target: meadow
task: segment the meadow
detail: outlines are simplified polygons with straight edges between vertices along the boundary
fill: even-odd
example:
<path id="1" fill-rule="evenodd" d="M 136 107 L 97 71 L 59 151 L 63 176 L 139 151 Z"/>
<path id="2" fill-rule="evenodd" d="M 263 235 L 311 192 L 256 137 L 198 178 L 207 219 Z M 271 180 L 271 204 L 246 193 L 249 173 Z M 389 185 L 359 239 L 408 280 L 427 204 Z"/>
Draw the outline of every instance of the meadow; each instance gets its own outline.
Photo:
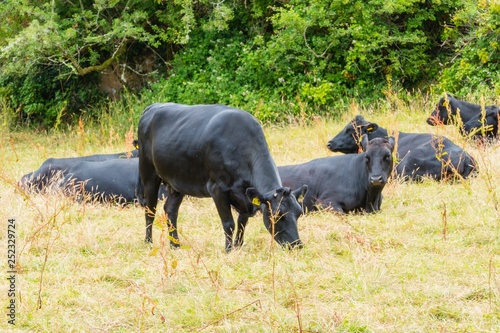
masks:
<path id="1" fill-rule="evenodd" d="M 333 214 L 327 211 L 314 212 L 299 218 L 299 232 L 305 246 L 302 250 L 282 250 L 264 228 L 260 214 L 249 221 L 243 247 L 230 253 L 224 251 L 223 230 L 212 200 L 189 198 L 181 205 L 178 224 L 182 249 L 170 250 L 165 220 L 158 213 L 153 232 L 153 246 L 144 243 L 144 210 L 137 206 L 122 207 L 90 203 L 81 204 L 60 195 L 36 195 L 23 192 L 15 185 L 22 175 L 37 168 L 47 158 L 118 152 L 130 149 L 135 128 L 115 127 L 111 124 L 81 124 L 65 131 L 36 132 L 32 131 L 2 131 L 0 187 L 1 259 L 2 274 L 0 330 L 14 329 L 8 322 L 7 224 L 10 217 L 17 221 L 16 311 L 15 330 L 30 332 L 500 332 L 500 214 L 499 210 L 500 146 L 498 142 L 483 146 L 461 138 L 453 127 L 431 127 L 424 122 L 435 102 L 425 100 L 407 104 L 390 103 L 379 109 L 361 109 L 355 104 L 349 106 L 342 119 L 337 121 L 315 118 L 285 126 L 264 126 L 272 156 L 278 165 L 301 163 L 314 158 L 333 155 L 326 147 L 326 142 L 343 128 L 356 113 L 391 130 L 443 134 L 462 146 L 477 159 L 480 171 L 476 178 L 457 181 L 425 181 L 415 183 L 392 179 L 385 189 L 382 210 L 374 214 Z"/>

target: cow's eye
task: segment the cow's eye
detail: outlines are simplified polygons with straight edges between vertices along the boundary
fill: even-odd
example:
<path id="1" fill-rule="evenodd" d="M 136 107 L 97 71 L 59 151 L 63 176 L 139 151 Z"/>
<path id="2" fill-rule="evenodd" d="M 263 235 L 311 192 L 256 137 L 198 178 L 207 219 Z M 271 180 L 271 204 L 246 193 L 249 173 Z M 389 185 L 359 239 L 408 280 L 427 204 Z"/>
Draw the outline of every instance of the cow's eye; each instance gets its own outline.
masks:
<path id="1" fill-rule="evenodd" d="M 367 164 L 368 163 L 370 162 L 370 157 L 369 156 L 365 156 L 365 160 Z"/>

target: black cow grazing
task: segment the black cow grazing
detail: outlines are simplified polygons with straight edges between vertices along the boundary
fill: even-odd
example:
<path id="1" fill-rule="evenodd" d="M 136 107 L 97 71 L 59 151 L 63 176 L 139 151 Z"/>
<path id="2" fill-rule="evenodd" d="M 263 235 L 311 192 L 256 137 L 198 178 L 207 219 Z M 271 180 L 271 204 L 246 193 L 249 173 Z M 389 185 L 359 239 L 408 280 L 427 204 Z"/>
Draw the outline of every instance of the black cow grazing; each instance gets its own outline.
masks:
<path id="1" fill-rule="evenodd" d="M 138 126 L 139 170 L 140 180 L 137 185 L 143 186 L 146 202 L 146 242 L 152 242 L 152 225 L 156 211 L 158 188 L 162 180 L 170 189 L 164 208 L 172 226 L 171 233 L 171 246 L 178 247 L 177 220 L 179 207 L 185 195 L 197 197 L 212 197 L 214 201 L 224 229 L 226 252 L 243 244 L 244 229 L 250 216 L 261 210 L 265 226 L 279 244 L 285 247 L 302 246 L 297 227 L 297 220 L 302 210 L 296 198 L 307 193 L 307 186 L 303 186 L 292 192 L 289 188 L 283 187 L 275 164 L 271 156 L 261 127 L 255 118 L 247 112 L 222 105 L 200 105 L 190 106 L 171 103 L 150 105 L 144 111 Z M 237 231 L 233 242 L 235 226 L 231 210 L 231 205 L 239 213 Z"/>
<path id="2" fill-rule="evenodd" d="M 438 180 L 450 178 L 466 178 L 472 174 L 477 168 L 477 164 L 474 158 L 446 137 L 426 134 L 398 132 L 397 149 L 397 163 L 395 169 L 396 175 L 405 179 L 419 180 L 426 176 Z M 359 141 L 362 135 L 366 134 L 370 140 L 377 137 L 388 137 L 387 130 L 380 127 L 376 124 L 365 120 L 362 116 L 358 115 L 339 133 L 326 144 L 332 152 L 353 153 L 358 152 Z"/>
<path id="3" fill-rule="evenodd" d="M 304 212 L 315 210 L 319 208 L 330 208 L 337 212 L 347 213 L 353 211 L 361 211 L 372 212 L 380 210 L 382 199 L 381 193 L 391 174 L 393 167 L 393 160 L 392 153 L 394 149 L 394 138 L 374 138 L 370 142 L 364 134 L 361 143 L 364 152 L 357 154 L 350 154 L 319 158 L 303 164 L 284 166 L 277 167 L 283 184 L 292 188 L 296 188 L 304 183 L 308 185 L 308 190 L 302 203 Z"/>
<path id="4" fill-rule="evenodd" d="M 498 136 L 498 126 L 500 114 L 500 110 L 497 106 L 493 106 L 485 109 L 484 113 L 482 112 L 474 117 L 464 124 L 464 128 L 465 132 L 471 136 L 476 139 L 496 139 Z"/>
<path id="5" fill-rule="evenodd" d="M 477 130 L 474 134 L 475 137 L 483 136 L 483 132 L 487 137 L 491 137 L 490 131 L 488 131 L 488 125 L 494 125 L 488 121 L 480 123 L 479 124 L 475 122 L 486 114 L 494 115 L 496 112 L 497 116 L 499 108 L 495 105 L 484 106 L 484 109 L 481 105 L 459 100 L 447 93 L 446 96 L 442 97 L 427 120 L 427 123 L 434 126 L 440 124 L 449 125 L 454 124 L 459 126 L 460 133 L 463 135 L 467 135 L 472 132 L 466 128 L 472 128 Z M 486 120 L 493 119 L 493 116 L 489 116 Z M 469 123 L 471 121 L 473 122 L 467 126 L 465 124 Z"/>
<path id="6" fill-rule="evenodd" d="M 138 157 L 138 151 L 134 149 L 131 153 L 99 154 L 79 157 L 65 158 L 50 158 L 44 161 L 40 167 L 36 171 L 26 174 L 20 179 L 19 184 L 24 190 L 38 192 L 43 191 L 51 187 L 51 185 L 55 185 L 55 187 L 60 187 L 56 183 L 64 178 L 67 170 L 73 166 L 83 161 L 103 161 L 117 159 L 125 159 L 129 157 Z"/>

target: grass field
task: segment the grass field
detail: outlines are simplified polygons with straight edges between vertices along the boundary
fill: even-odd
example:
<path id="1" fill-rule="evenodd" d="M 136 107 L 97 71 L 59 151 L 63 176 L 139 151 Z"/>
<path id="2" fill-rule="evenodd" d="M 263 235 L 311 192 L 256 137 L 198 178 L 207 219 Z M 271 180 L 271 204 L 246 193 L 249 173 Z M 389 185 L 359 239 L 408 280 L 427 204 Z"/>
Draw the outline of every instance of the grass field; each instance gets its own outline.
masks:
<path id="1" fill-rule="evenodd" d="M 227 254 L 224 250 L 223 231 L 212 200 L 188 198 L 181 207 L 179 217 L 180 239 L 184 249 L 171 250 L 160 218 L 153 229 L 154 247 L 144 243 L 144 213 L 140 207 L 119 207 L 94 204 L 79 204 L 60 196 L 24 195 L 14 185 L 22 175 L 37 168 L 46 158 L 117 152 L 132 148 L 127 143 L 133 135 L 82 124 L 71 133 L 3 132 L 0 153 L 3 159 L 0 177 L 2 268 L 0 331 L 12 328 L 8 323 L 7 222 L 13 216 L 17 222 L 16 329 L 31 332 L 500 332 L 500 220 L 499 205 L 500 151 L 498 142 L 482 148 L 459 137 L 452 127 L 429 127 L 424 121 L 430 110 L 429 105 L 408 105 L 396 112 L 397 105 L 383 111 L 360 110 L 364 117 L 389 129 L 444 134 L 467 149 L 479 162 L 480 174 L 475 178 L 453 183 L 428 180 L 421 183 L 404 183 L 393 179 L 384 190 L 384 201 L 380 213 L 365 215 L 335 215 L 328 212 L 317 212 L 299 218 L 299 233 L 305 244 L 305 249 L 289 251 L 280 249 L 265 229 L 260 214 L 249 221 L 243 248 Z M 293 164 L 332 154 L 324 144 L 358 112 L 354 104 L 342 122 L 326 122 L 318 118 L 303 126 L 266 127 L 265 131 L 276 164 Z"/>

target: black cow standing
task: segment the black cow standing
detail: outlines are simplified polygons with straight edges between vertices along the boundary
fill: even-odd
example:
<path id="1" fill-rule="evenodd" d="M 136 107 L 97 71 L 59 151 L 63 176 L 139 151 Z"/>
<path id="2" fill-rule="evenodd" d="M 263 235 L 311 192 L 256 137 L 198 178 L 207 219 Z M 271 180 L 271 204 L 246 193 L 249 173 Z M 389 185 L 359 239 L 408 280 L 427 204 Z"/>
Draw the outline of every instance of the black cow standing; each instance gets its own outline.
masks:
<path id="1" fill-rule="evenodd" d="M 473 134 L 476 138 L 480 137 L 495 138 L 498 130 L 498 121 L 499 107 L 495 105 L 491 105 L 483 107 L 480 105 L 456 99 L 448 93 L 440 99 L 435 108 L 427 120 L 427 123 L 434 126 L 439 124 L 450 125 L 458 125 L 461 134 L 466 135 Z M 496 132 L 494 131 L 496 121 Z"/>
<path id="2" fill-rule="evenodd" d="M 369 141 L 365 134 L 361 142 L 364 153 L 356 154 L 350 154 L 319 158 L 303 164 L 284 166 L 277 167 L 283 184 L 292 188 L 296 188 L 304 183 L 308 185 L 308 190 L 302 203 L 304 212 L 315 210 L 319 208 L 330 208 L 335 211 L 345 213 L 353 211 L 361 211 L 372 212 L 380 210 L 382 199 L 382 191 L 392 173 L 393 161 L 392 153 L 394 149 L 394 138 L 376 138 Z"/>
<path id="3" fill-rule="evenodd" d="M 397 175 L 405 179 L 419 180 L 426 176 L 438 180 L 450 178 L 466 178 L 477 170 L 477 164 L 474 158 L 446 137 L 429 134 L 419 133 L 413 133 L 397 132 L 397 163 L 395 169 Z M 365 120 L 362 116 L 358 115 L 339 133 L 327 143 L 328 148 L 333 152 L 352 153 L 358 152 L 359 142 L 362 135 L 366 134 L 370 140 L 377 137 L 388 137 L 387 130 L 378 126 L 378 125 Z"/>
<path id="4" fill-rule="evenodd" d="M 139 160 L 139 186 L 143 186 L 146 202 L 146 242 L 152 242 L 152 225 L 155 215 L 157 201 L 158 189 L 162 181 L 168 186 L 169 192 L 164 208 L 172 226 L 170 233 L 172 246 L 178 247 L 177 220 L 179 207 L 185 195 L 197 197 L 212 197 L 220 217 L 225 235 L 225 247 L 228 251 L 243 244 L 244 229 L 250 216 L 261 210 L 265 226 L 279 244 L 286 247 L 302 246 L 297 227 L 297 220 L 301 213 L 301 208 L 296 198 L 307 193 L 307 186 L 303 186 L 292 192 L 289 188 L 283 187 L 275 164 L 271 156 L 261 127 L 255 118 L 247 112 L 222 105 L 200 105 L 190 106 L 171 103 L 150 105 L 144 111 L 138 126 Z M 235 225 L 231 210 L 231 205 L 239 213 L 237 231 L 233 241 Z"/>

